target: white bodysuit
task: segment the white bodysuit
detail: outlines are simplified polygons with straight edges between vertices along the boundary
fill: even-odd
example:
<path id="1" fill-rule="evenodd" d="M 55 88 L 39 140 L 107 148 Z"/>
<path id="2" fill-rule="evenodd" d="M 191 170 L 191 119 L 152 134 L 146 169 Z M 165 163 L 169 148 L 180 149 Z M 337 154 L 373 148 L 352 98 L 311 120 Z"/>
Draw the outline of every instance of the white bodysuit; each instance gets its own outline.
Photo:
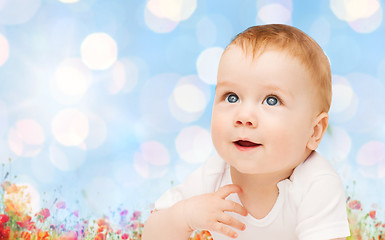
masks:
<path id="1" fill-rule="evenodd" d="M 274 206 L 267 216 L 262 219 L 257 219 L 249 215 L 245 217 L 235 213 L 228 213 L 247 225 L 243 232 L 236 230 L 238 234 L 238 239 L 251 240 L 258 239 L 265 240 L 269 239 L 302 240 L 323 240 L 346 237 L 350 235 L 349 226 L 347 218 L 344 189 L 340 178 L 328 161 L 317 152 L 313 152 L 303 163 L 296 167 L 291 177 L 278 183 L 279 194 Z M 183 183 L 167 191 L 155 204 L 155 209 L 162 209 L 170 207 L 178 201 L 194 196 L 217 191 L 222 186 L 232 183 L 230 172 L 230 165 L 217 156 L 208 160 L 204 165 L 187 177 Z M 216 232 L 211 232 L 214 240 L 227 240 L 232 239 Z M 237 194 L 231 194 L 227 199 L 240 203 L 239 199 Z"/>

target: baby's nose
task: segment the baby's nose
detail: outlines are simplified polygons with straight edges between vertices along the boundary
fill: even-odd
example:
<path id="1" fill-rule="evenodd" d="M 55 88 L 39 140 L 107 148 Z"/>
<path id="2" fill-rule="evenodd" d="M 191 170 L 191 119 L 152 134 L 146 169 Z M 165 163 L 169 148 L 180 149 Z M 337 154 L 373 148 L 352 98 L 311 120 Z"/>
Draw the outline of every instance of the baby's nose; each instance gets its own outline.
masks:
<path id="1" fill-rule="evenodd" d="M 252 111 L 244 109 L 240 110 L 242 111 L 239 111 L 236 117 L 234 122 L 234 126 L 238 127 L 243 126 L 254 128 L 257 127 L 257 120 L 255 115 Z"/>
<path id="2" fill-rule="evenodd" d="M 254 127 L 257 125 L 251 121 L 245 121 L 237 120 L 235 123 L 236 126 L 241 126 Z"/>

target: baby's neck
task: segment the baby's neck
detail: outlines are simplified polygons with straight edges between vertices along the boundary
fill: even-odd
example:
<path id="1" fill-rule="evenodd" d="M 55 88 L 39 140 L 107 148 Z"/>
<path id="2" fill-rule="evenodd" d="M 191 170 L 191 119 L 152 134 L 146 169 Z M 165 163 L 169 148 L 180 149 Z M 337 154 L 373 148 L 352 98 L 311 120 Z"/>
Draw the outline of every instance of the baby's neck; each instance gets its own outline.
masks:
<path id="1" fill-rule="evenodd" d="M 263 174 L 257 175 L 245 174 L 238 172 L 235 168 L 231 167 L 230 170 L 231 172 L 232 182 L 242 188 L 242 193 L 238 195 L 241 202 L 248 211 L 252 216 L 258 219 L 264 218 L 272 209 L 278 197 L 278 188 L 277 184 L 281 181 L 291 176 L 292 170 L 291 172 L 272 174 Z"/>

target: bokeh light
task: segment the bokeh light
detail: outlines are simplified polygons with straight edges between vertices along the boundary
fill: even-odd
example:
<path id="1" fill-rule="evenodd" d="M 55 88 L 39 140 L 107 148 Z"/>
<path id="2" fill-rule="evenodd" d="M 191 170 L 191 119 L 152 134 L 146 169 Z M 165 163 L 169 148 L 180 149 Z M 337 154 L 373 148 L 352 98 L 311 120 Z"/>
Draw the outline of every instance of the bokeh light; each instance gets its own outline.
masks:
<path id="1" fill-rule="evenodd" d="M 338 112 L 340 112 L 344 110 L 350 106 L 353 96 L 353 92 L 351 88 L 349 86 L 341 84 L 334 84 L 333 87 L 333 93 L 336 104 L 333 105 L 333 111 Z"/>
<path id="2" fill-rule="evenodd" d="M 58 89 L 65 94 L 70 95 L 77 95 L 82 96 L 87 90 L 89 86 L 91 78 L 90 73 L 84 66 L 80 60 L 75 58 L 76 59 L 67 59 L 62 62 L 58 67 L 55 73 L 55 83 Z"/>
<path id="3" fill-rule="evenodd" d="M 360 169 L 362 174 L 367 177 L 374 178 L 381 178 L 385 177 L 385 143 L 377 141 L 370 141 L 362 146 L 359 151 L 357 155 L 357 161 L 361 168 Z"/>
<path id="4" fill-rule="evenodd" d="M 6 62 L 9 56 L 9 52 L 10 52 L 8 40 L 1 34 L 0 35 L 0 68 Z"/>
<path id="5" fill-rule="evenodd" d="M 332 102 L 330 110 L 331 115 L 333 115 L 340 119 L 342 118 L 345 121 L 354 115 L 355 111 L 357 107 L 357 99 L 349 82 L 346 78 L 337 75 L 333 75 L 332 95 Z"/>
<path id="6" fill-rule="evenodd" d="M 154 15 L 159 18 L 168 19 L 172 21 L 177 22 L 188 19 L 192 15 L 196 9 L 197 5 L 197 0 L 149 0 L 147 3 L 146 8 Z"/>
<path id="7" fill-rule="evenodd" d="M 258 10 L 258 18 L 262 20 L 265 24 L 273 23 L 290 24 L 291 22 L 291 14 L 292 16 L 291 10 L 280 4 L 269 4 L 264 6 Z"/>
<path id="8" fill-rule="evenodd" d="M 210 98 L 210 91 L 209 86 L 205 84 L 195 75 L 183 77 L 177 83 L 169 100 L 169 104 L 170 110 L 173 116 L 177 119 L 182 122 L 189 123 L 195 121 L 200 118 L 207 106 Z"/>
<path id="9" fill-rule="evenodd" d="M 167 172 L 170 161 L 170 157 L 168 149 L 164 145 L 159 142 L 155 141 L 149 141 L 141 144 L 140 148 L 134 155 L 134 168 L 142 177 L 147 178 L 158 178 L 162 176 Z"/>
<path id="10" fill-rule="evenodd" d="M 93 82 L 99 84 L 100 82 L 106 92 L 113 95 L 122 94 L 126 94 L 132 92 L 135 88 L 139 81 L 139 77 L 141 69 L 137 62 L 135 60 L 128 58 L 123 58 L 118 60 L 108 69 L 102 72 L 99 72 L 94 78 Z"/>
<path id="11" fill-rule="evenodd" d="M 54 118 L 52 122 L 52 132 L 56 140 L 61 144 L 67 146 L 77 146 L 83 143 L 89 133 L 89 123 L 87 118 L 85 114 L 76 109 L 64 109 L 57 113 Z"/>
<path id="12" fill-rule="evenodd" d="M 4 201 L 9 201 L 11 206 L 15 207 L 15 210 L 19 213 L 33 213 L 31 214 L 37 213 L 40 209 L 40 196 L 38 192 L 30 183 L 26 182 L 27 183 L 23 183 L 19 182 L 21 183 L 16 184 L 16 187 L 21 190 L 17 191 L 5 192 L 4 195 Z M 23 199 L 23 201 L 20 200 Z"/>
<path id="13" fill-rule="evenodd" d="M 66 106 L 70 106 L 74 104 L 79 102 L 84 96 L 91 85 L 92 74 L 90 70 L 85 65 L 80 58 L 69 58 L 63 60 L 57 67 L 53 77 L 50 83 L 51 96 L 59 103 Z"/>
<path id="14" fill-rule="evenodd" d="M 139 70 L 137 64 L 133 61 L 127 58 L 123 58 L 118 61 L 111 67 L 110 72 L 110 77 L 107 82 L 107 86 L 108 92 L 112 94 L 116 94 L 122 91 L 126 93 L 130 92 L 134 89 L 137 84 L 139 80 Z"/>
<path id="15" fill-rule="evenodd" d="M 208 84 L 212 84 L 212 85 L 216 84 L 217 80 L 217 72 L 219 64 L 220 59 L 224 50 L 222 49 L 224 48 L 216 47 L 211 47 L 213 48 L 208 48 L 203 51 L 199 56 L 196 63 L 196 66 L 198 74 L 202 81 Z"/>
<path id="16" fill-rule="evenodd" d="M 205 107 L 207 103 L 207 100 L 203 92 L 197 87 L 191 84 L 183 84 L 179 86 L 178 86 L 174 89 L 173 96 L 178 107 L 182 109 L 187 112 L 196 112 L 204 110 Z"/>
<path id="17" fill-rule="evenodd" d="M 369 33 L 377 29 L 380 25 L 382 21 L 382 10 L 381 3 L 377 0 L 353 0 L 349 1 L 341 0 L 330 0 L 330 6 L 334 14 L 340 19 L 348 22 L 352 29 L 358 32 L 363 33 Z"/>
<path id="18" fill-rule="evenodd" d="M 203 162 L 209 158 L 212 154 L 213 147 L 209 131 L 199 126 L 191 126 L 182 130 L 177 137 L 175 142 L 177 151 L 180 157 L 185 161 L 189 163 L 196 163 Z"/>
<path id="19" fill-rule="evenodd" d="M 81 45 L 81 57 L 83 61 L 86 66 L 93 70 L 106 70 L 114 64 L 117 59 L 118 49 L 117 45 L 115 41 L 112 37 L 105 33 L 94 33 L 87 36 L 84 40 Z"/>
<path id="20" fill-rule="evenodd" d="M 133 91 L 137 85 L 140 79 L 140 75 L 144 75 L 143 71 L 139 65 L 139 63 L 132 59 L 127 58 L 123 58 L 119 60 L 119 62 L 124 68 L 124 73 L 125 71 L 124 78 L 125 76 L 124 84 L 121 88 L 120 90 L 125 93 L 129 93 Z M 119 78 L 121 78 L 121 76 L 117 76 L 119 72 L 114 72 L 114 77 Z M 117 71 L 121 71 L 123 70 L 119 70 Z M 113 89 L 113 87 L 110 88 Z"/>
<path id="21" fill-rule="evenodd" d="M 8 142 L 10 148 L 16 155 L 20 156 L 29 157 L 37 155 L 41 150 L 43 144 L 45 140 L 45 135 L 43 129 L 39 123 L 32 119 L 23 119 L 16 122 L 15 126 L 10 129 Z"/>
<path id="22" fill-rule="evenodd" d="M 162 18 L 158 17 L 149 10 L 147 9 L 149 8 L 145 8 L 144 16 L 146 25 L 153 31 L 157 33 L 167 33 L 172 31 L 177 27 L 179 23 L 178 21 L 174 21 L 166 18 Z"/>
<path id="23" fill-rule="evenodd" d="M 370 33 L 378 29 L 382 23 L 383 17 L 383 12 L 381 6 L 374 14 L 367 18 L 359 19 L 355 21 L 349 22 L 349 24 L 354 31 L 361 33 Z"/>
<path id="24" fill-rule="evenodd" d="M 39 9 L 41 5 L 42 0 L 0 0 L 0 24 L 8 25 L 12 25 L 21 24 L 28 22 L 36 13 Z"/>
<path id="25" fill-rule="evenodd" d="M 351 22 L 359 19 L 366 18 L 370 17 L 372 15 L 381 7 L 379 1 L 377 0 L 353 0 L 349 1 L 339 0 L 330 0 L 330 6 L 333 12 L 339 19 Z"/>

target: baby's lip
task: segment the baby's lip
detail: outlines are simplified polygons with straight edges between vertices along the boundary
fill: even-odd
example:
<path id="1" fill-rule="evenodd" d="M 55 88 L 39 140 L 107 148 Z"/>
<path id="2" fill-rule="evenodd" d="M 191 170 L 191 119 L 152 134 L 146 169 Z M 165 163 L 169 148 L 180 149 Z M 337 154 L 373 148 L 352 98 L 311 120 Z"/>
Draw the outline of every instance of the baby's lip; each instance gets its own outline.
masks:
<path id="1" fill-rule="evenodd" d="M 233 142 L 236 145 L 240 147 L 247 148 L 257 147 L 257 146 L 261 145 L 261 144 L 253 142 L 249 140 L 245 139 L 239 139 L 241 140 L 237 140 Z"/>

